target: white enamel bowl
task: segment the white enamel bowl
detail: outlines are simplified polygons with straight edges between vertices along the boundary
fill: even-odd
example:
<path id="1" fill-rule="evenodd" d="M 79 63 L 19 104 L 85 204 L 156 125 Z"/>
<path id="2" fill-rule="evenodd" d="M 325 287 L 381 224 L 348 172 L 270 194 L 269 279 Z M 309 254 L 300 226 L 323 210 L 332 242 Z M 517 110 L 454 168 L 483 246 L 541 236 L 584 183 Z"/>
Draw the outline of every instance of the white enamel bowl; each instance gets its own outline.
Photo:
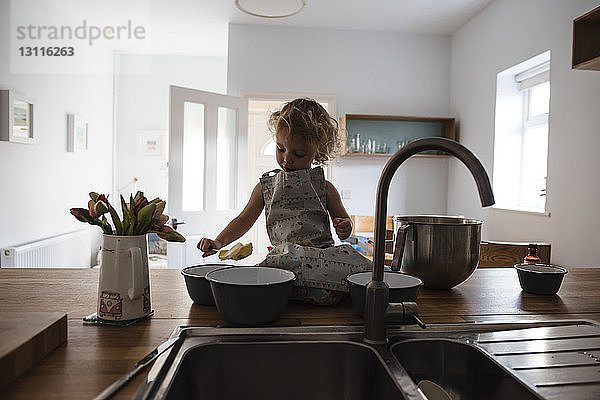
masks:
<path id="1" fill-rule="evenodd" d="M 217 309 L 222 316 L 231 323 L 243 325 L 259 325 L 268 323 L 277 320 L 286 307 L 288 299 L 295 276 L 293 272 L 277 268 L 254 266 L 243 266 L 216 270 L 208 273 L 205 278 L 210 282 Z"/>

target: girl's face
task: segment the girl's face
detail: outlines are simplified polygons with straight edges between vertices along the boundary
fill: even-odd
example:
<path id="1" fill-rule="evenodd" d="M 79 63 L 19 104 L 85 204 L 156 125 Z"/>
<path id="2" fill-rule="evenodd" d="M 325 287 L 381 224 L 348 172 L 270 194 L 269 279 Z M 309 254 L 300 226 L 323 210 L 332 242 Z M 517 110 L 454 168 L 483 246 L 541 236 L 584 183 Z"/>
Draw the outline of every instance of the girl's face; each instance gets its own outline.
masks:
<path id="1" fill-rule="evenodd" d="M 288 130 L 277 130 L 275 137 L 276 143 L 276 159 L 280 167 L 286 172 L 310 168 L 317 152 L 309 146 L 301 136 L 289 134 Z"/>

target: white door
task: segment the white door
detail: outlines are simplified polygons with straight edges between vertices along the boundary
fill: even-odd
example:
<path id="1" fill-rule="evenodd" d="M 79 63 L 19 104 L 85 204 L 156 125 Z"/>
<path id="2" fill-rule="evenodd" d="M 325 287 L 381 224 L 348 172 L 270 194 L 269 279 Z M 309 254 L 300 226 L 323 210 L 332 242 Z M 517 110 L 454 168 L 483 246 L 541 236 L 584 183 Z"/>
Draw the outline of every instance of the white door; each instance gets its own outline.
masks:
<path id="1" fill-rule="evenodd" d="M 248 169 L 247 146 L 248 110 L 247 99 L 175 86 L 170 86 L 170 102 L 168 211 L 179 232 L 187 238 L 184 244 L 168 243 L 168 268 L 180 268 L 185 266 L 209 262 L 218 262 L 218 258 L 213 256 L 203 259 L 196 245 L 200 238 L 204 236 L 214 238 L 241 210 L 246 204 L 248 197 L 246 173 Z"/>

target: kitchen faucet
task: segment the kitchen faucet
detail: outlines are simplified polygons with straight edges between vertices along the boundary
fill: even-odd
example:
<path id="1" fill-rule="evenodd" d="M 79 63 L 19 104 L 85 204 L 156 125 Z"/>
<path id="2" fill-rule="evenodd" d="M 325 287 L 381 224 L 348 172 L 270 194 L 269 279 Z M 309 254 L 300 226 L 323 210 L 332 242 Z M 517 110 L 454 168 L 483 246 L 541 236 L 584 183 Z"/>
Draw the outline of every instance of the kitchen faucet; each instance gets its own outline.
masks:
<path id="1" fill-rule="evenodd" d="M 399 149 L 385 165 L 379 180 L 377 191 L 375 221 L 375 248 L 374 253 L 372 279 L 367 286 L 366 291 L 365 326 L 365 342 L 373 344 L 384 344 L 387 340 L 385 320 L 389 318 L 402 317 L 402 321 L 407 321 L 417 316 L 418 311 L 415 303 L 389 303 L 389 286 L 383 281 L 384 271 L 386 224 L 388 193 L 391 180 L 395 172 L 403 162 L 416 153 L 429 150 L 439 150 L 450 154 L 456 157 L 466 165 L 476 182 L 482 206 L 485 207 L 495 204 L 493 193 L 487 173 L 479 160 L 466 147 L 451 139 L 436 137 L 418 139 Z"/>

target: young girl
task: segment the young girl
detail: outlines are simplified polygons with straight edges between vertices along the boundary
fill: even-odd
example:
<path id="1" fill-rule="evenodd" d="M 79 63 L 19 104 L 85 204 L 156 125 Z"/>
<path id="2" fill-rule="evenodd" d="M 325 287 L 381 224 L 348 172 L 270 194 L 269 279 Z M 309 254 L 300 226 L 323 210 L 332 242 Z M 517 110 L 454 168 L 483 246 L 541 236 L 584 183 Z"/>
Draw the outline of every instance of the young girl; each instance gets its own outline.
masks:
<path id="1" fill-rule="evenodd" d="M 233 219 L 215 239 L 202 238 L 197 246 L 204 253 L 203 257 L 211 255 L 240 237 L 250 229 L 261 213 L 265 209 L 267 231 L 273 248 L 260 265 L 278 267 L 293 271 L 297 277 L 291 299 L 322 305 L 340 303 L 343 293 L 349 291 L 344 278 L 351 273 L 372 269 L 372 263 L 348 244 L 335 246 L 330 229 L 329 217 L 331 217 L 336 233 L 341 240 L 348 238 L 352 229 L 351 221 L 334 186 L 324 179 L 323 169 L 319 166 L 311 168 L 313 164 L 321 165 L 332 158 L 339 142 L 337 121 L 318 103 L 311 99 L 302 98 L 291 101 L 270 116 L 269 125 L 275 132 L 277 162 L 281 168 L 264 174 L 253 190 L 248 203 L 240 215 Z"/>

